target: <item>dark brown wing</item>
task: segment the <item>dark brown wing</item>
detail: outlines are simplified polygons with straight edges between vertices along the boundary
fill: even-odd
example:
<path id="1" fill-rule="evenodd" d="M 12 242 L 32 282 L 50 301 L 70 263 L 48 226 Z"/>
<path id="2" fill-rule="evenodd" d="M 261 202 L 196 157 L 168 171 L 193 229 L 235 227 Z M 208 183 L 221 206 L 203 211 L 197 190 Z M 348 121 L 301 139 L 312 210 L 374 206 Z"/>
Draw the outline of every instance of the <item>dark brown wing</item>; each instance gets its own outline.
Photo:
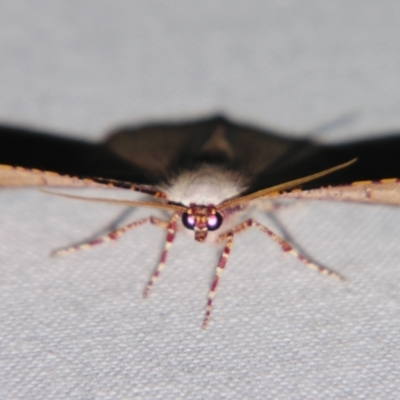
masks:
<path id="1" fill-rule="evenodd" d="M 273 186 L 321 171 L 343 163 L 354 158 L 358 159 L 357 163 L 345 169 L 304 185 L 305 188 L 316 188 L 329 185 L 342 185 L 361 180 L 378 180 L 383 178 L 400 177 L 400 136 L 393 133 L 384 138 L 381 133 L 378 138 L 338 145 L 322 145 L 306 140 L 299 140 L 275 131 L 263 130 L 242 124 L 233 123 L 221 116 L 192 122 L 155 124 L 138 127 L 127 127 L 114 132 L 104 143 L 116 154 L 139 168 L 148 171 L 155 181 L 163 180 L 180 168 L 189 167 L 203 161 L 222 163 L 231 168 L 244 172 L 249 179 L 249 193 Z"/>
<path id="2" fill-rule="evenodd" d="M 361 141 L 357 141 L 333 146 L 320 146 L 322 158 L 320 161 L 325 167 L 327 162 L 333 164 L 354 158 L 357 158 L 357 162 L 349 168 L 340 171 L 314 183 L 314 185 L 304 186 L 307 188 L 334 185 L 347 185 L 357 181 L 364 181 L 369 180 L 378 181 L 384 178 L 400 178 L 400 135 L 396 132 L 384 134 L 376 134 L 374 138 Z"/>
<path id="3" fill-rule="evenodd" d="M 369 140 L 334 146 L 326 146 L 318 145 L 310 141 L 291 138 L 274 131 L 263 130 L 242 124 L 233 123 L 223 117 L 217 116 L 212 118 L 182 123 L 152 124 L 140 127 L 130 127 L 117 130 L 103 143 L 98 144 L 63 138 L 36 131 L 0 125 L 0 163 L 53 171 L 64 174 L 80 176 L 96 176 L 141 184 L 154 184 L 180 169 L 193 166 L 202 161 L 222 163 L 233 169 L 242 171 L 249 178 L 250 186 L 248 192 L 252 192 L 276 185 L 318 172 L 357 157 L 359 161 L 350 167 L 305 185 L 309 189 L 323 186 L 348 184 L 352 181 L 400 177 L 400 135 L 392 135 L 386 138 Z"/>
<path id="4" fill-rule="evenodd" d="M 228 168 L 241 171 L 249 178 L 251 192 L 280 182 L 279 171 L 291 165 L 295 166 L 302 162 L 306 163 L 309 158 L 319 152 L 319 148 L 306 140 L 299 140 L 279 135 L 272 132 L 230 122 L 224 117 L 219 116 L 199 121 L 171 124 L 171 123 L 148 125 L 141 127 L 126 127 L 114 132 L 105 143 L 113 152 L 127 161 L 133 163 L 140 168 L 147 171 L 158 180 L 168 179 L 169 175 L 183 168 L 193 168 L 199 163 L 206 161 L 212 163 L 223 164 Z"/>
<path id="5" fill-rule="evenodd" d="M 15 127 L 7 125 L 0 125 L 0 164 L 5 164 L 50 171 L 76 176 L 100 176 L 106 178 L 115 179 L 139 183 L 149 183 L 146 172 L 119 157 L 109 150 L 105 145 L 77 140 L 53 134 L 32 129 Z"/>

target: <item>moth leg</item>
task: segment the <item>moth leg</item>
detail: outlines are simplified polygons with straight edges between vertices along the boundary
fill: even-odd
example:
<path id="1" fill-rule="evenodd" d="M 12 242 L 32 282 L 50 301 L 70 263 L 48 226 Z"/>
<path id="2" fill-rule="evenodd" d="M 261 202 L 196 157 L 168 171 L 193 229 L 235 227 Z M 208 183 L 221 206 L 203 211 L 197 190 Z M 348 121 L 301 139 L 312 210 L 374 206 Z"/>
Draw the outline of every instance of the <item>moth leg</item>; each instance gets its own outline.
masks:
<path id="1" fill-rule="evenodd" d="M 165 243 L 164 247 L 159 263 L 157 267 L 146 286 L 142 297 L 146 298 L 154 284 L 158 279 L 160 274 L 164 267 L 167 258 L 168 252 L 175 238 L 177 230 L 177 220 L 180 214 L 175 214 L 171 219 L 169 223 L 166 223 L 163 221 L 165 225 L 163 227 L 167 228 L 167 234 Z"/>
<path id="2" fill-rule="evenodd" d="M 203 329 L 206 328 L 209 322 L 212 308 L 213 300 L 222 272 L 226 265 L 230 252 L 233 242 L 233 236 L 234 238 L 233 232 L 228 232 L 225 237 L 227 241 L 218 263 L 216 270 L 215 276 L 211 285 L 208 297 L 205 316 L 203 320 L 202 327 Z"/>
<path id="3" fill-rule="evenodd" d="M 295 257 L 303 263 L 309 268 L 313 270 L 323 274 L 340 280 L 344 280 L 344 277 L 337 273 L 325 267 L 316 264 L 309 260 L 308 258 L 301 254 L 295 249 L 286 241 L 277 235 L 272 231 L 263 225 L 256 221 L 252 219 L 248 219 L 235 227 L 231 230 L 227 232 L 222 234 L 218 237 L 217 241 L 222 241 L 232 233 L 234 234 L 246 230 L 251 227 L 256 227 L 269 236 L 274 241 L 279 244 L 284 254 L 288 253 Z"/>
<path id="4" fill-rule="evenodd" d="M 117 229 L 105 235 L 98 238 L 82 244 L 69 247 L 58 250 L 52 253 L 52 256 L 60 256 L 91 248 L 102 243 L 114 241 L 116 240 L 125 233 L 139 226 L 149 222 L 154 225 L 164 228 L 167 228 L 168 222 L 164 221 L 152 216 L 150 216 L 133 222 L 127 225 Z"/>

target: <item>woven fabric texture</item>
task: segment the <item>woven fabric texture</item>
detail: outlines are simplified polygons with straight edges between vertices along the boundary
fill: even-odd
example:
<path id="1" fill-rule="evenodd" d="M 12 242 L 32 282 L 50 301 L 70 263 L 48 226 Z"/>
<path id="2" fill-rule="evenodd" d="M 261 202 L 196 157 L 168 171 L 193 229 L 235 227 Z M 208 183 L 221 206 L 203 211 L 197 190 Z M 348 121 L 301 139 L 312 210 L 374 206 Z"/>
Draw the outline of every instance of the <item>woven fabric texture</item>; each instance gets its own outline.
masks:
<path id="1" fill-rule="evenodd" d="M 117 244 L 105 244 L 93 250 L 53 259 L 49 251 L 87 238 L 104 228 L 122 211 L 120 207 L 51 197 L 34 190 L 0 190 L 0 399 L 400 399 L 400 290 L 400 209 L 387 207 L 311 202 L 281 210 L 272 219 L 260 212 L 254 216 L 279 232 L 282 224 L 301 247 L 318 260 L 347 277 L 343 284 L 308 270 L 294 258 L 282 256 L 279 247 L 255 229 L 237 237 L 217 294 L 210 327 L 200 330 L 206 298 L 218 255 L 218 248 L 197 243 L 180 234 L 169 255 L 167 266 L 146 302 L 140 295 L 160 255 L 165 233 L 157 227 L 144 226 L 124 236 Z M 222 111 L 235 119 L 329 142 L 338 142 L 382 134 L 400 128 L 399 64 L 400 60 L 400 3 L 396 1 L 285 1 L 162 1 L 16 0 L 2 3 L 0 17 L 0 121 L 84 139 L 98 140 L 118 124 L 201 117 Z M 128 217 L 128 221 L 150 214 L 145 210 L 137 210 Z"/>

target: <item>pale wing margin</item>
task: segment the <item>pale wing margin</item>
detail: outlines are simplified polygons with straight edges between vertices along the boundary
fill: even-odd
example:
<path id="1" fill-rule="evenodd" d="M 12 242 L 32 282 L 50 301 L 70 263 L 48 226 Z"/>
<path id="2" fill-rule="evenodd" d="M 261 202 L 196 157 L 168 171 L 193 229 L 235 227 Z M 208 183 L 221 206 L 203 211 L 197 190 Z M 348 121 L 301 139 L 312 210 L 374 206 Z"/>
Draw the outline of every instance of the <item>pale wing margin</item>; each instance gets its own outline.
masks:
<path id="1" fill-rule="evenodd" d="M 385 179 L 380 181 L 371 181 L 355 182 L 350 185 L 329 187 L 325 187 L 317 189 L 305 190 L 298 189 L 288 192 L 280 193 L 277 197 L 282 198 L 315 199 L 320 200 L 342 201 L 368 203 L 384 204 L 391 205 L 400 205 L 400 179 Z"/>
<path id="2" fill-rule="evenodd" d="M 103 187 L 107 185 L 95 182 L 91 179 L 82 178 L 65 175 L 61 175 L 55 172 L 37 170 L 35 169 L 30 169 L 22 167 L 17 167 L 6 165 L 0 165 L 0 187 L 19 187 L 42 186 L 65 187 Z"/>

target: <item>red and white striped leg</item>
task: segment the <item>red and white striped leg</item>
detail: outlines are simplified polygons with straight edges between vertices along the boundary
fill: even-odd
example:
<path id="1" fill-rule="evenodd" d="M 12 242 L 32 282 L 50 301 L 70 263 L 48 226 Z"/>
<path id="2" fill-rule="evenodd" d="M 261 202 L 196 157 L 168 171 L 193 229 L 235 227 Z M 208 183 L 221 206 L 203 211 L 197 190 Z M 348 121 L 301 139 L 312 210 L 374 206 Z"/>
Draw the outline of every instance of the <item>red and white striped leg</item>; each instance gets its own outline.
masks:
<path id="1" fill-rule="evenodd" d="M 222 272 L 226 265 L 231 249 L 233 242 L 233 233 L 227 233 L 225 237 L 227 240 L 223 251 L 220 258 L 216 269 L 216 273 L 211 286 L 208 297 L 205 316 L 203 321 L 202 328 L 206 328 L 209 322 L 211 313 L 213 300 Z"/>
<path id="2" fill-rule="evenodd" d="M 222 241 L 231 234 L 239 233 L 251 227 L 256 227 L 269 236 L 273 240 L 278 243 L 285 254 L 290 254 L 295 257 L 299 260 L 309 268 L 313 270 L 323 274 L 340 280 L 344 280 L 344 277 L 337 273 L 325 267 L 316 264 L 311 261 L 292 247 L 289 243 L 277 235 L 272 231 L 263 225 L 253 219 L 249 219 L 238 225 L 231 230 L 227 232 L 222 234 L 218 237 L 217 241 Z"/>
<path id="3" fill-rule="evenodd" d="M 158 278 L 165 265 L 166 260 L 167 258 L 168 252 L 171 246 L 176 235 L 177 227 L 177 219 L 179 218 L 179 214 L 176 214 L 171 218 L 170 222 L 166 224 L 167 234 L 164 249 L 161 256 L 159 263 L 151 278 L 147 284 L 143 293 L 143 297 L 147 297 L 151 289 Z"/>
<path id="4" fill-rule="evenodd" d="M 117 229 L 111 232 L 106 235 L 88 242 L 79 245 L 73 246 L 58 250 L 52 253 L 53 256 L 60 256 L 79 251 L 89 249 L 93 247 L 102 243 L 114 241 L 116 240 L 125 233 L 139 226 L 149 222 L 154 225 L 164 228 L 167 228 L 168 222 L 159 219 L 155 217 L 150 216 L 133 222 L 127 225 Z"/>

